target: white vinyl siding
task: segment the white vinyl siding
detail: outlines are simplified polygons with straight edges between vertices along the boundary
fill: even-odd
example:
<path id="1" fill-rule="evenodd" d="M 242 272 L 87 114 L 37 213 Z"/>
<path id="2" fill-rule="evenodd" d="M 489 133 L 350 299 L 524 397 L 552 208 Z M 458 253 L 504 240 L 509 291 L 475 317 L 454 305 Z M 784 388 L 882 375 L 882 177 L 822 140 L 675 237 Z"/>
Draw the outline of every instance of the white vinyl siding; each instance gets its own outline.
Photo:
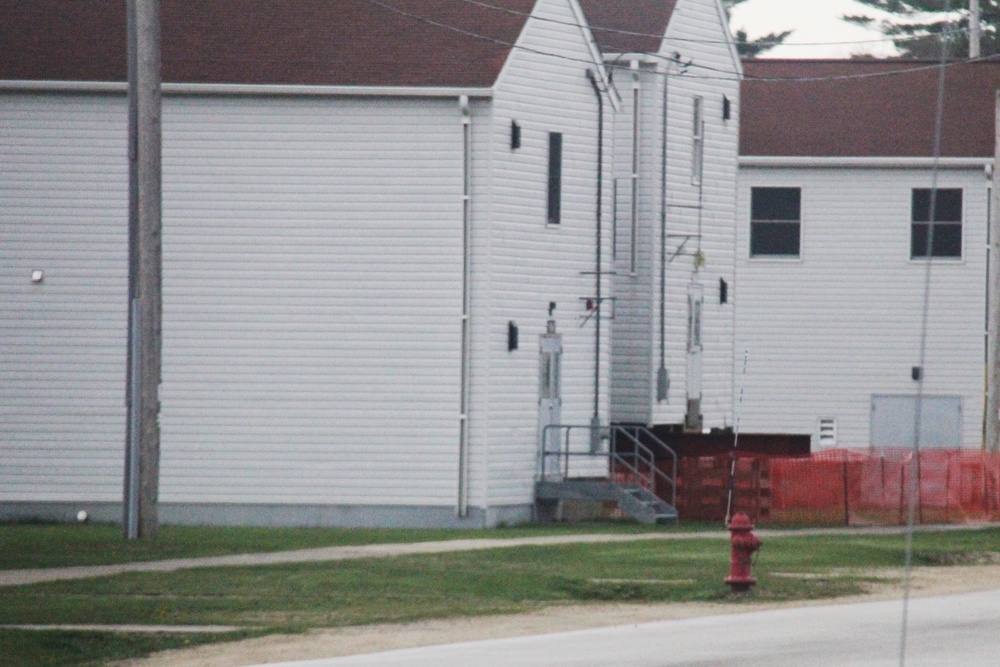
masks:
<path id="1" fill-rule="evenodd" d="M 703 427 L 712 429 L 733 426 L 733 333 L 735 310 L 740 305 L 741 285 L 733 280 L 735 264 L 736 163 L 738 151 L 739 109 L 739 63 L 727 38 L 727 29 L 717 0 L 684 0 L 677 3 L 660 55 L 668 55 L 677 50 L 684 62 L 691 61 L 686 74 L 670 77 L 669 114 L 670 133 L 684 139 L 668 144 L 668 206 L 668 234 L 692 235 L 684 251 L 691 251 L 691 243 L 700 244 L 702 266 L 698 272 L 698 280 L 704 287 L 701 365 Z M 670 262 L 667 280 L 667 363 L 672 383 L 669 402 L 653 404 L 653 423 L 682 423 L 685 405 L 686 363 L 687 286 L 696 257 L 691 253 Z M 691 185 L 693 98 L 702 96 L 702 185 Z M 730 284 L 728 304 L 719 303 L 719 278 Z M 730 119 L 723 119 L 724 97 L 730 100 Z M 680 245 L 668 239 L 667 252 L 670 256 Z"/>
<path id="2" fill-rule="evenodd" d="M 382 504 L 454 506 L 457 487 L 461 363 L 462 133 L 458 100 L 334 98 L 169 97 L 164 100 L 163 186 L 164 297 L 160 499 L 165 503 Z M 0 497 L 10 500 L 118 500 L 123 466 L 127 248 L 127 181 L 124 96 L 8 95 L 3 106 L 2 252 L 10 256 L 3 264 L 3 438 Z M 29 281 L 34 269 L 46 271 L 42 284 Z"/>
<path id="3" fill-rule="evenodd" d="M 162 499 L 167 502 L 244 502 L 269 503 L 451 505 L 455 502 L 458 457 L 462 264 L 462 132 L 458 100 L 319 99 L 184 97 L 166 100 L 164 127 L 164 346 Z"/>
<path id="4" fill-rule="evenodd" d="M 458 501 L 463 321 L 463 127 L 459 98 L 205 94 L 188 92 L 166 95 L 163 108 L 163 364 L 160 499 L 173 510 L 212 521 L 213 506 L 304 508 L 386 506 L 455 510 Z M 526 516 L 531 505 L 538 450 L 538 336 L 545 331 L 550 301 L 563 341 L 563 422 L 588 424 L 593 410 L 595 319 L 587 319 L 586 299 L 594 297 L 598 106 L 585 70 L 598 68 L 571 0 L 542 0 L 534 11 L 556 22 L 529 20 L 489 99 L 471 100 L 471 269 L 470 506 L 490 517 L 512 506 Z M 124 95 L 96 94 L 11 95 L 37 105 L 19 110 L 7 103 L 0 114 L 21 113 L 0 131 L 17 128 L 24 151 L 0 151 L 3 193 L 26 190 L 0 202 L 3 252 L 20 259 L 4 267 L 3 361 L 6 418 L 0 498 L 120 500 L 123 462 L 126 305 L 127 179 Z M 546 225 L 548 135 L 563 134 L 560 225 Z M 604 267 L 611 270 L 611 168 L 614 110 L 605 96 Z M 610 300 L 601 326 L 599 417 L 608 422 Z M 7 369 L 34 376 L 44 355 L 53 355 L 52 377 L 7 384 Z M 55 202 L 55 221 L 22 230 L 19 205 L 39 216 L 51 213 L 40 202 Z M 73 249 L 50 263 L 31 249 L 55 238 Z M 76 261 L 85 276 L 70 293 L 61 277 Z M 40 315 L 30 314 L 35 294 L 58 296 Z M 520 327 L 520 349 L 506 350 L 507 322 Z M 510 149 L 511 119 L 522 127 L 521 148 Z M 36 399 L 40 393 L 66 393 L 44 407 Z M 34 268 L 47 271 L 43 285 L 29 283 Z M 86 358 L 66 354 L 86 346 Z"/>
<path id="5" fill-rule="evenodd" d="M 126 358 L 127 174 L 124 97 L 5 94 L 0 95 L 0 501 L 114 501 L 121 498 L 125 427 L 124 388 Z M 45 273 L 41 283 L 30 280 L 34 269 Z"/>
<path id="6" fill-rule="evenodd" d="M 706 428 L 732 426 L 733 316 L 741 287 L 734 282 L 736 156 L 738 143 L 739 64 L 726 40 L 727 32 L 717 0 L 680 0 L 675 8 L 654 70 L 644 65 L 641 157 L 639 270 L 633 278 L 623 271 L 622 231 L 627 223 L 628 195 L 626 188 L 630 125 L 626 111 L 617 115 L 616 160 L 619 182 L 617 275 L 615 279 L 616 317 L 614 324 L 613 417 L 615 421 L 678 425 L 684 421 L 687 355 L 687 294 L 696 263 L 700 264 L 696 279 L 704 288 L 702 354 L 702 412 Z M 665 84 L 668 103 L 667 194 L 665 257 L 661 255 L 660 221 L 662 109 Z M 671 379 L 668 401 L 657 402 L 655 389 L 661 341 L 665 349 L 665 365 Z M 701 184 L 694 176 L 695 98 L 701 98 L 700 146 Z M 660 336 L 661 261 L 665 264 L 664 335 Z M 688 66 L 682 75 L 678 65 L 666 65 L 676 52 Z M 720 277 L 728 284 L 728 303 L 720 303 Z M 724 98 L 729 100 L 730 119 L 723 118 Z"/>
<path id="7" fill-rule="evenodd" d="M 536 5 L 535 14 L 555 21 L 529 21 L 510 57 L 494 89 L 490 151 L 491 180 L 488 193 L 477 193 L 474 202 L 475 289 L 473 303 L 474 339 L 478 347 L 474 370 L 473 407 L 474 448 L 488 451 L 488 479 L 473 480 L 487 489 L 489 506 L 526 505 L 532 502 L 539 444 L 538 423 L 539 336 L 545 332 L 549 302 L 557 303 L 553 316 L 563 337 L 562 374 L 562 422 L 587 425 L 593 409 L 594 319 L 585 322 L 584 297 L 594 297 L 595 235 L 597 185 L 597 98 L 586 76 L 590 54 L 569 0 L 547 0 Z M 546 225 L 549 132 L 563 133 L 560 225 Z M 605 97 L 604 268 L 610 271 L 611 131 L 614 111 Z M 600 413 L 607 422 L 609 321 L 602 321 Z M 519 326 L 520 349 L 509 353 L 506 346 L 508 321 Z M 510 149 L 511 119 L 521 125 L 521 148 Z M 474 420 L 489 419 L 486 433 Z M 609 294 L 610 279 L 604 280 L 603 292 Z"/>
<path id="8" fill-rule="evenodd" d="M 929 186 L 931 175 L 927 169 L 769 168 L 743 167 L 740 174 L 737 348 L 750 350 L 741 419 L 744 432 L 813 434 L 819 420 L 836 416 L 836 446 L 859 447 L 869 446 L 872 395 L 912 395 L 918 390 L 911 369 L 918 364 L 927 262 L 910 260 L 912 189 Z M 980 170 L 948 170 L 939 173 L 939 188 L 964 188 L 964 255 L 961 260 L 935 261 L 931 265 L 926 359 L 923 389 L 927 395 L 961 396 L 963 406 L 962 445 L 977 446 L 981 442 L 984 358 L 985 258 L 988 183 Z M 795 262 L 748 259 L 749 193 L 751 187 L 802 186 L 803 256 Z"/>
<path id="9" fill-rule="evenodd" d="M 618 69 L 619 76 L 638 77 L 638 82 L 631 82 L 633 94 L 623 96 L 622 110 L 617 114 L 614 144 L 619 190 L 614 214 L 618 231 L 614 282 L 615 318 L 611 323 L 613 342 L 611 377 L 612 386 L 611 401 L 612 419 L 616 422 L 648 423 L 650 418 L 651 393 L 650 372 L 658 358 L 658 333 L 654 336 L 653 317 L 654 301 L 659 295 L 658 265 L 654 266 L 654 246 L 659 240 L 659 204 L 661 161 L 662 80 L 649 66 L 633 70 Z M 638 155 L 632 152 L 637 143 L 639 147 Z M 639 122 L 638 129 L 632 124 L 637 117 Z"/>

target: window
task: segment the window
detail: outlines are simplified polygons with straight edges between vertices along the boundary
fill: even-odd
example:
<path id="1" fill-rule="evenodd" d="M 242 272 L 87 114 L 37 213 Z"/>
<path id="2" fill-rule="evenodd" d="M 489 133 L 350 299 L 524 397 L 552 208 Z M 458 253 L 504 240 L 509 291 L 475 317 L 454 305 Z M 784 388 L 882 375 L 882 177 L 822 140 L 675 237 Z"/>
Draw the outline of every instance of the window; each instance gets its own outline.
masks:
<path id="1" fill-rule="evenodd" d="M 696 96 L 693 100 L 693 127 L 692 164 L 691 183 L 694 185 L 700 185 L 702 181 L 704 146 L 704 135 L 703 98 Z"/>
<path id="2" fill-rule="evenodd" d="M 799 257 L 800 251 L 801 189 L 793 187 L 756 187 L 751 189 L 750 257 L 766 256 Z"/>
<path id="3" fill-rule="evenodd" d="M 917 188 L 912 190 L 911 227 L 911 259 L 934 257 L 960 258 L 962 254 L 962 189 L 943 189 Z M 932 198 L 934 211 L 933 219 L 930 215 Z M 929 239 L 931 248 L 928 254 Z"/>
<path id="4" fill-rule="evenodd" d="M 548 194 L 547 217 L 548 224 L 557 225 L 561 223 L 561 183 L 562 161 L 562 141 L 563 137 L 561 133 L 549 133 Z"/>

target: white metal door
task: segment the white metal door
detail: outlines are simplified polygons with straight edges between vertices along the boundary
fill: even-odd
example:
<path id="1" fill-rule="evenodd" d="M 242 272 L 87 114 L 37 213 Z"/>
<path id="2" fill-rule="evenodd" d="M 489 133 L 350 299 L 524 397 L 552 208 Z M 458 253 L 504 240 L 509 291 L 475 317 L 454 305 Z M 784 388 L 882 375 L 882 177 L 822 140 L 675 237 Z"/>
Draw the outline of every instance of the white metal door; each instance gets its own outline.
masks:
<path id="1" fill-rule="evenodd" d="M 542 448 L 544 453 L 543 460 L 543 476 L 549 477 L 562 475 L 560 459 L 558 455 L 562 438 L 559 429 L 546 427 L 561 424 L 561 362 L 562 346 L 561 335 L 554 333 L 554 327 L 550 327 L 550 333 L 540 336 L 539 397 L 539 428 Z"/>

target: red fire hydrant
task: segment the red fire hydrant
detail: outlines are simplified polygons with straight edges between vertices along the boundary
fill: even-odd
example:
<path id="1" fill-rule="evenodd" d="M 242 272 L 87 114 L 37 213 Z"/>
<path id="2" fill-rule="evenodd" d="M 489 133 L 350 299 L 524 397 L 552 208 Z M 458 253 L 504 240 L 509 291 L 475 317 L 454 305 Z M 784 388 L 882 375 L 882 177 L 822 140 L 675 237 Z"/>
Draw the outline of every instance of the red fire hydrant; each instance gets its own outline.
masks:
<path id="1" fill-rule="evenodd" d="M 756 583 L 756 579 L 751 575 L 751 555 L 761 547 L 761 541 L 752 531 L 754 527 L 746 513 L 739 512 L 732 519 L 728 527 L 731 533 L 731 549 L 730 576 L 725 579 L 725 583 L 730 586 L 733 593 L 746 592 Z"/>

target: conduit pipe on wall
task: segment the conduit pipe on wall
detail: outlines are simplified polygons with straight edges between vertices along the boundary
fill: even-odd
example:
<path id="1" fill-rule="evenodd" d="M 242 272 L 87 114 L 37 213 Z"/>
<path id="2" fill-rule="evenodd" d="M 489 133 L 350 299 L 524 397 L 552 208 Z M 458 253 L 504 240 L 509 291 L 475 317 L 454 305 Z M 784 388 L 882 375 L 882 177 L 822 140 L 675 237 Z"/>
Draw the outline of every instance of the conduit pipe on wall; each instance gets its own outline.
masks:
<path id="1" fill-rule="evenodd" d="M 459 99 L 462 128 L 462 220 L 463 268 L 462 291 L 461 342 L 460 435 L 457 516 L 462 517 L 467 516 L 469 503 L 469 450 L 470 372 L 471 356 L 470 352 L 471 268 L 470 238 L 471 214 L 471 110 L 468 96 L 462 95 Z"/>
<path id="2" fill-rule="evenodd" d="M 603 127 L 604 123 L 603 96 L 592 69 L 587 69 L 586 74 L 596 95 L 598 107 L 597 166 L 596 242 L 595 275 L 595 329 L 593 411 L 591 423 L 591 451 L 599 450 L 601 439 L 600 404 L 600 375 L 602 284 L 602 213 L 603 195 L 602 191 L 603 181 Z"/>
<path id="3" fill-rule="evenodd" d="M 631 172 L 630 176 L 631 188 L 630 215 L 630 234 L 629 238 L 630 250 L 630 274 L 636 275 L 638 270 L 638 227 L 639 223 L 638 198 L 640 159 L 639 151 L 640 145 L 640 114 L 641 94 L 639 64 L 638 60 L 632 60 L 629 65 L 633 80 L 632 87 L 632 119 Z"/>
<path id="4" fill-rule="evenodd" d="M 669 80 L 671 63 L 668 62 L 664 71 L 661 128 L 661 178 L 660 209 L 660 248 L 659 341 L 659 365 L 656 381 L 656 402 L 666 402 L 669 398 L 669 374 L 665 365 L 666 311 L 666 269 L 667 261 L 666 250 L 667 218 L 667 169 L 668 125 L 668 104 Z"/>

